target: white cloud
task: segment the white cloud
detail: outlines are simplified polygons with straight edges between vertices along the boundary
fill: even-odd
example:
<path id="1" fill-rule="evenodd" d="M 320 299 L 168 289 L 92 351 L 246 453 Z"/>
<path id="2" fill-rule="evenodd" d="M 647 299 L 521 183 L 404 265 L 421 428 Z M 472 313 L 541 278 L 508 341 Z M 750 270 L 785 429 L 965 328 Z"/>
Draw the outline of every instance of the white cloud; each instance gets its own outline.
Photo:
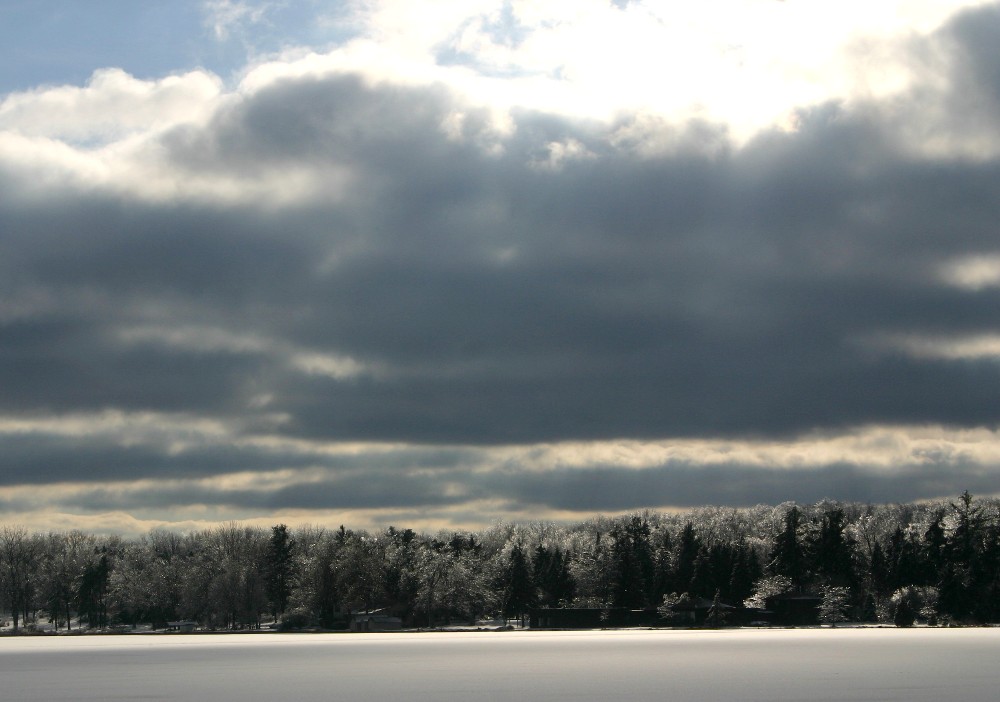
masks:
<path id="1" fill-rule="evenodd" d="M 118 333 L 119 340 L 127 344 L 140 343 L 156 343 L 170 347 L 189 351 L 200 352 L 260 353 L 267 351 L 273 345 L 269 341 L 255 336 L 237 333 L 214 327 L 186 326 L 177 327 L 144 326 L 124 329 Z"/>
<path id="2" fill-rule="evenodd" d="M 907 355 L 920 359 L 961 361 L 962 360 L 1000 360 L 1000 334 L 992 333 L 960 336 L 939 336 L 915 334 L 884 334 L 872 339 L 870 345 L 876 348 L 903 352 Z"/>
<path id="3" fill-rule="evenodd" d="M 348 379 L 369 373 L 371 369 L 349 357 L 318 353 L 297 353 L 292 355 L 290 362 L 293 367 L 307 374 L 325 376 L 337 379 Z"/>
<path id="4" fill-rule="evenodd" d="M 205 0 L 203 7 L 206 26 L 212 29 L 214 36 L 221 41 L 226 40 L 234 29 L 239 28 L 246 24 L 255 24 L 261 22 L 274 4 L 273 2 L 248 2 L 244 0 Z"/>
<path id="5" fill-rule="evenodd" d="M 322 197 L 328 203 L 338 202 L 345 196 L 352 179 L 350 170 L 335 164 L 274 164 L 258 168 L 201 167 L 176 163 L 170 149 L 159 140 L 156 132 L 135 135 L 97 148 L 76 145 L 47 137 L 27 137 L 13 131 L 0 132 L 0 174 L 6 171 L 11 177 L 11 195 L 44 200 L 50 198 L 53 190 L 67 189 L 83 192 L 101 191 L 153 202 L 183 201 L 216 205 L 248 205 L 260 209 L 277 208 Z"/>
<path id="6" fill-rule="evenodd" d="M 218 77 L 200 70 L 155 80 L 140 80 L 119 69 L 98 69 L 85 87 L 62 86 L 8 95 L 0 105 L 0 166 L 26 195 L 59 186 L 134 195 L 152 201 L 176 200 L 275 207 L 320 198 L 330 202 L 346 195 L 353 173 L 335 164 L 281 163 L 254 168 L 190 167 L 176 161 L 162 135 L 196 140 L 212 118 L 269 86 L 289 79 L 351 73 L 372 81 L 445 86 L 456 94 L 455 113 L 440 126 L 451 138 L 464 138 L 465 115 L 478 110 L 476 141 L 489 153 L 502 154 L 504 141 L 517 130 L 511 112 L 523 108 L 631 126 L 610 133 L 609 142 L 643 155 L 669 150 L 679 134 L 690 136 L 689 119 L 722 124 L 704 148 L 717 152 L 721 134 L 739 143 L 764 127 L 795 128 L 794 110 L 819 101 L 882 98 L 896 95 L 918 80 L 931 83 L 931 100 L 919 110 L 883 108 L 901 139 L 922 153 L 992 154 L 1000 145 L 989 121 L 972 130 L 953 125 L 943 91 L 945 49 L 918 64 L 910 63 L 906 43 L 935 29 L 960 7 L 984 4 L 977 0 L 830 4 L 755 0 L 723 0 L 681 6 L 635 1 L 621 10 L 603 0 L 575 0 L 569 3 L 502 3 L 497 1 L 413 3 L 390 0 L 359 3 L 353 9 L 357 37 L 326 54 L 298 50 L 250 68 L 235 91 L 227 93 Z M 261 22 L 271 4 L 220 0 L 204 5 L 218 33 L 237 22 Z M 587 154 L 576 143 L 549 144 L 548 168 Z"/>
<path id="7" fill-rule="evenodd" d="M 442 2 L 419 4 L 389 0 L 362 5 L 363 38 L 344 49 L 350 63 L 372 75 L 399 80 L 441 80 L 461 89 L 475 100 L 608 119 L 623 111 L 647 111 L 680 122 L 693 118 L 723 122 L 739 138 L 784 121 L 796 108 L 828 100 L 870 99 L 899 93 L 921 77 L 921 67 L 909 64 L 903 48 L 905 42 L 935 30 L 959 8 L 987 4 L 982 0 L 957 3 L 951 0 L 822 3 L 761 0 L 720 0 L 682 5 L 654 2 L 631 2 L 622 10 L 603 0 L 574 0 L 570 2 Z"/>
<path id="8" fill-rule="evenodd" d="M 497 450 L 497 463 L 517 466 L 519 470 L 544 471 L 565 468 L 612 467 L 633 470 L 644 470 L 672 463 L 700 467 L 735 465 L 766 470 L 820 468 L 833 464 L 851 465 L 872 470 L 893 470 L 908 466 L 926 464 L 947 464 L 960 460 L 987 466 L 1000 461 L 1000 432 L 987 429 L 948 429 L 938 426 L 886 426 L 863 426 L 840 434 L 808 434 L 785 441 L 749 440 L 708 440 L 686 439 L 647 441 L 568 442 Z"/>
<path id="9" fill-rule="evenodd" d="M 26 137 L 14 132 L 0 132 L 0 173 L 6 172 L 11 175 L 10 182 L 16 186 L 22 196 L 38 195 L 42 197 L 48 197 L 50 190 L 69 186 L 87 189 L 104 185 L 110 177 L 108 166 L 100 156 L 77 149 L 60 141 L 42 137 Z"/>
<path id="10" fill-rule="evenodd" d="M 171 327 L 154 325 L 127 328 L 119 331 L 117 335 L 118 340 L 127 344 L 139 344 L 150 343 L 190 352 L 230 353 L 235 354 L 255 354 L 269 356 L 297 371 L 309 375 L 320 375 L 342 380 L 385 372 L 381 367 L 361 362 L 349 356 L 313 350 L 296 348 L 287 343 L 273 339 L 230 331 L 222 328 L 202 326 L 187 326 Z"/>
<path id="11" fill-rule="evenodd" d="M 934 464 L 944 467 L 958 461 L 988 466 L 1000 463 L 1000 431 L 986 428 L 955 429 L 934 425 L 878 425 L 858 427 L 841 433 L 806 434 L 786 440 L 692 439 L 570 441 L 553 443 L 485 447 L 418 445 L 384 442 L 336 442 L 293 438 L 248 431 L 237 421 L 169 413 L 108 411 L 104 412 L 32 416 L 0 415 L 0 435 L 32 434 L 59 437 L 102 437 L 124 445 L 158 445 L 183 439 L 189 445 L 252 448 L 267 452 L 305 456 L 319 465 L 326 459 L 353 457 L 386 464 L 414 464 L 407 472 L 427 471 L 427 456 L 447 455 L 450 451 L 463 456 L 458 471 L 472 475 L 499 471 L 534 472 L 601 467 L 639 471 L 673 464 L 701 467 L 736 465 L 748 468 L 775 469 L 821 468 L 831 464 L 847 464 L 869 469 L 892 470 L 917 464 Z M 147 489 L 185 485 L 226 489 L 266 489 L 289 482 L 320 482 L 326 470 L 313 467 L 236 473 L 188 479 L 156 479 L 104 484 L 116 489 Z"/>
<path id="12" fill-rule="evenodd" d="M 8 95 L 0 104 L 0 133 L 9 132 L 28 137 L 46 138 L 91 146 L 108 144 L 138 133 L 156 132 L 181 124 L 195 124 L 203 122 L 214 110 L 222 94 L 222 83 L 216 76 L 201 70 L 154 80 L 140 80 L 119 69 L 96 70 L 85 87 L 61 86 Z"/>
<path id="13" fill-rule="evenodd" d="M 940 276 L 943 282 L 955 287 L 973 292 L 988 288 L 1000 286 L 1000 254 L 988 254 L 969 257 L 963 257 L 949 262 L 940 269 Z"/>
<path id="14" fill-rule="evenodd" d="M 347 182 L 347 173 L 332 166 L 317 175 L 316 168 L 287 164 L 268 170 L 185 169 L 172 161 L 172 154 L 163 141 L 164 134 L 199 134 L 220 108 L 239 98 L 223 92 L 220 79 L 202 70 L 156 80 L 139 80 L 118 69 L 98 70 L 85 87 L 63 86 L 11 94 L 0 103 L 0 171 L 10 173 L 12 186 L 21 196 L 51 197 L 52 189 L 94 190 L 131 195 L 154 201 L 181 199 L 212 202 L 252 202 L 266 207 L 313 196 L 320 187 L 326 196 L 336 198 L 337 188 Z"/>
<path id="15" fill-rule="evenodd" d="M 543 170 L 558 171 L 568 162 L 579 160 L 589 160 L 597 157 L 584 145 L 576 139 L 570 139 L 564 142 L 551 142 L 546 145 L 546 158 L 533 161 L 532 166 Z"/>

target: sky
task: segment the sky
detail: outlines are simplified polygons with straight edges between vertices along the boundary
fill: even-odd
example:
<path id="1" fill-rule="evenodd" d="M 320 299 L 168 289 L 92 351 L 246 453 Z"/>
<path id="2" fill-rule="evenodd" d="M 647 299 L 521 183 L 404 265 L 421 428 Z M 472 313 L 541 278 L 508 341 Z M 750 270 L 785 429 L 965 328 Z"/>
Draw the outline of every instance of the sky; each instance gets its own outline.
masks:
<path id="1" fill-rule="evenodd" d="M 0 521 L 35 529 L 137 534 L 157 527 L 187 532 L 227 521 L 470 530 L 503 521 L 580 521 L 597 514 L 822 500 L 900 502 L 1000 492 L 1000 3 L 956 0 L 708 0 L 698 3 L 634 0 L 238 1 L 8 0 L 0 4 Z"/>

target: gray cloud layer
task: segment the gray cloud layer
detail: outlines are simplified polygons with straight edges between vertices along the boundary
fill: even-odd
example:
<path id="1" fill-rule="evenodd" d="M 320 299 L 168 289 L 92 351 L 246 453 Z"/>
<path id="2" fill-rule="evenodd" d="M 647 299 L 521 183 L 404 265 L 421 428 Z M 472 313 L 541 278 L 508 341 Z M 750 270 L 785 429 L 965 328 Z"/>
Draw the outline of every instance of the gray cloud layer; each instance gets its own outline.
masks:
<path id="1" fill-rule="evenodd" d="M 583 439 L 686 437 L 786 437 L 816 429 L 835 431 L 865 424 L 997 425 L 997 358 L 922 358 L 872 340 L 910 335 L 950 338 L 997 333 L 1000 286 L 971 291 L 942 283 L 940 266 L 956 258 L 999 253 L 1000 168 L 996 159 L 921 153 L 911 134 L 926 125 L 928 142 L 973 128 L 991 134 L 1000 126 L 1000 11 L 992 7 L 962 15 L 934 40 L 950 50 L 949 90 L 921 86 L 893 104 L 820 105 L 802 112 L 795 132 L 765 132 L 742 148 L 729 147 L 721 127 L 693 124 L 658 155 L 641 155 L 620 135 L 637 133 L 639 122 L 597 126 L 526 111 L 516 115 L 513 136 L 492 135 L 487 115 L 467 108 L 462 141 L 447 137 L 440 126 L 461 106 L 447 90 L 368 85 L 350 76 L 285 80 L 228 105 L 205 127 L 178 127 L 160 138 L 170 168 L 201 177 L 308 171 L 317 195 L 297 204 L 265 198 L 254 206 L 143 200 L 92 188 L 48 187 L 41 199 L 29 197 L 19 174 L 0 163 L 0 250 L 0 413 L 37 415 L 114 410 L 239 419 L 248 434 L 259 428 L 302 439 L 480 445 Z M 566 509 L 628 509 L 653 492 L 666 503 L 770 501 L 835 493 L 843 498 L 910 499 L 922 490 L 833 465 L 820 472 L 797 474 L 669 467 L 625 475 L 613 469 L 485 479 L 470 492 Z M 0 440 L 3 483 L 193 476 L 306 465 L 312 459 L 234 448 L 172 453 L 161 447 L 5 434 Z M 408 506 L 445 500 L 434 483 L 375 467 L 320 490 L 295 486 L 267 495 L 228 496 L 258 507 L 402 504 L 379 487 L 392 480 Z M 345 372 L 312 371 L 302 359 L 319 356 L 352 363 Z M 549 164 L 554 144 L 575 144 L 584 155 Z M 921 473 L 926 490 L 957 488 Z M 213 500 L 193 493 L 158 500 Z M 939 117 L 924 126 L 919 115 L 935 111 Z M 500 138 L 502 153 L 482 148 Z M 963 486 L 976 480 L 956 469 Z"/>

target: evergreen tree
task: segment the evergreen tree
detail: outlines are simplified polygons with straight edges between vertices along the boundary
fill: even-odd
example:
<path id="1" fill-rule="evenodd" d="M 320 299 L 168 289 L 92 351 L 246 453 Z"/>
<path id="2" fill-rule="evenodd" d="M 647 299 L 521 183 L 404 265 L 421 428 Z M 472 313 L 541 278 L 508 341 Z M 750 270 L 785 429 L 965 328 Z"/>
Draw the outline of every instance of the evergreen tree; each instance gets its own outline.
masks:
<path id="1" fill-rule="evenodd" d="M 979 618 L 983 615 L 984 608 L 979 604 L 980 599 L 986 596 L 992 584 L 985 581 L 982 557 L 987 533 L 984 516 L 980 505 L 974 504 L 972 496 L 966 490 L 957 502 L 951 505 L 955 526 L 946 537 L 942 550 L 943 558 L 940 585 L 940 606 L 945 613 L 956 619 Z"/>
<path id="2" fill-rule="evenodd" d="M 729 586 L 733 570 L 734 556 L 734 548 L 728 544 L 716 543 L 708 547 L 702 545 L 696 558 L 689 593 L 695 597 L 709 598 L 718 592 L 723 599 L 730 599 Z"/>
<path id="3" fill-rule="evenodd" d="M 613 606 L 635 609 L 646 606 L 648 595 L 652 588 L 653 572 L 652 552 L 649 543 L 649 531 L 648 524 L 638 516 L 634 516 L 623 526 L 615 526 L 611 533 L 613 540 L 612 553 L 616 571 L 613 586 Z"/>
<path id="4" fill-rule="evenodd" d="M 292 591 L 294 576 L 294 542 L 286 525 L 281 524 L 273 526 L 268 548 L 266 566 L 266 591 L 271 605 L 272 615 L 275 620 L 284 614 Z"/>
<path id="5" fill-rule="evenodd" d="M 504 618 L 514 618 L 523 619 L 528 608 L 534 606 L 536 602 L 535 588 L 532 579 L 527 560 L 520 544 L 515 544 L 511 551 L 505 579 Z"/>
<path id="6" fill-rule="evenodd" d="M 937 581 L 937 572 L 926 557 L 927 551 L 912 535 L 905 532 L 901 526 L 897 526 L 890 538 L 886 553 L 889 591 L 894 591 L 904 586 L 914 584 L 924 584 Z"/>
<path id="7" fill-rule="evenodd" d="M 805 552 L 799 537 L 799 531 L 802 521 L 802 516 L 798 507 L 793 505 L 786 513 L 784 520 L 784 529 L 775 537 L 769 569 L 772 575 L 782 575 L 788 577 L 796 587 L 801 587 L 805 584 L 806 568 Z"/>
<path id="8" fill-rule="evenodd" d="M 708 611 L 707 622 L 712 628 L 718 628 L 722 626 L 726 617 L 726 613 L 723 607 L 719 590 L 715 591 L 712 604 Z"/>
<path id="9" fill-rule="evenodd" d="M 873 547 L 868 569 L 868 576 L 869 590 L 878 598 L 883 598 L 889 595 L 892 590 L 890 576 L 890 566 L 887 558 L 884 553 L 881 543 L 876 542 Z"/>
<path id="10" fill-rule="evenodd" d="M 699 549 L 695 562 L 692 576 L 688 590 L 688 593 L 695 598 L 707 598 L 715 589 L 715 580 L 713 576 L 709 553 L 709 549 L 702 545 Z"/>
<path id="11" fill-rule="evenodd" d="M 893 589 L 890 583 L 890 566 L 881 543 L 876 541 L 873 546 L 863 579 L 864 591 L 861 598 L 862 612 L 862 618 L 866 620 L 874 620 L 883 616 L 886 611 L 886 602 Z"/>
<path id="12" fill-rule="evenodd" d="M 695 573 L 695 566 L 700 550 L 700 541 L 697 536 L 692 522 L 688 521 L 683 528 L 679 540 L 673 575 L 673 580 L 677 592 L 682 594 L 691 591 L 693 581 Z"/>
<path id="13" fill-rule="evenodd" d="M 661 602 L 664 595 L 677 589 L 674 583 L 673 560 L 673 545 L 668 529 L 662 529 L 659 533 L 653 555 L 653 593 L 651 599 L 655 602 Z"/>
<path id="14" fill-rule="evenodd" d="M 737 547 L 729 580 L 728 595 L 728 600 L 733 603 L 741 603 L 752 595 L 754 583 L 762 576 L 762 570 L 755 550 L 742 542 Z"/>
<path id="15" fill-rule="evenodd" d="M 845 536 L 845 515 L 842 508 L 834 508 L 825 512 L 821 519 L 820 527 L 810 545 L 812 568 L 818 580 L 822 583 L 843 586 L 851 586 L 855 581 L 852 557 L 852 551 L 855 544 Z"/>
<path id="16" fill-rule="evenodd" d="M 533 559 L 533 580 L 538 591 L 538 604 L 547 607 L 557 607 L 573 600 L 575 587 L 569 567 L 569 558 L 563 554 L 558 547 L 551 550 L 540 544 L 536 548 Z"/>
<path id="17" fill-rule="evenodd" d="M 1000 621 L 1000 524 L 997 520 L 998 515 L 994 512 L 993 523 L 984 529 L 983 551 L 980 558 L 980 575 L 981 579 L 980 594 L 977 604 L 977 615 L 981 621 L 990 623 Z"/>
<path id="18" fill-rule="evenodd" d="M 923 559 L 921 573 L 910 583 L 902 584 L 923 584 L 939 581 L 943 575 L 948 556 L 946 552 L 947 540 L 944 524 L 944 509 L 937 509 L 924 534 L 922 553 Z"/>

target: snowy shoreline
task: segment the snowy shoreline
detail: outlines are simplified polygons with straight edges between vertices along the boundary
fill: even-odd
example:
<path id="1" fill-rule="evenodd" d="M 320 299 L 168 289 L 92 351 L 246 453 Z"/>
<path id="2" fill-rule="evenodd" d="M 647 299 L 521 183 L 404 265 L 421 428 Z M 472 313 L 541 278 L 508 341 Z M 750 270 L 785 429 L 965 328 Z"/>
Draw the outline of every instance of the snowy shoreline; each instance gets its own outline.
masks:
<path id="1" fill-rule="evenodd" d="M 660 629 L 511 631 L 499 636 L 483 636 L 481 631 L 331 634 L 241 633 L 164 636 L 41 636 L 0 638 L 0 670 L 5 698 L 28 702 L 93 699 L 212 700 L 216 702 L 287 699 L 299 702 L 338 700 L 432 701 L 473 699 L 589 702 L 607 699 L 760 702 L 839 700 L 880 700 L 884 702 L 995 701 L 999 683 L 1000 635 L 995 628 L 952 628 L 838 627 L 771 629 Z M 58 671 L 58 675 L 38 676 L 40 670 Z"/>
<path id="2" fill-rule="evenodd" d="M 587 632 L 593 633 L 610 632 L 681 632 L 704 633 L 737 631 L 742 632 L 882 630 L 914 631 L 935 630 L 967 630 L 1000 629 L 998 624 L 934 626 L 917 624 L 907 627 L 878 623 L 842 623 L 835 626 L 823 625 L 774 626 L 690 627 L 654 627 L 648 626 L 591 628 L 551 627 L 536 629 L 507 626 L 462 626 L 431 628 L 416 628 L 377 632 L 355 632 L 346 630 L 306 629 L 291 631 L 280 631 L 274 628 L 264 628 L 257 630 L 214 630 L 174 631 L 163 629 L 152 629 L 147 626 L 134 628 L 126 627 L 103 630 L 69 630 L 14 631 L 9 629 L 0 631 L 0 638 L 57 638 L 124 636 L 273 636 L 277 635 L 300 636 L 332 635 L 337 636 L 355 636 L 364 633 L 376 633 L 383 635 L 443 634 L 456 633 L 504 633 Z"/>

